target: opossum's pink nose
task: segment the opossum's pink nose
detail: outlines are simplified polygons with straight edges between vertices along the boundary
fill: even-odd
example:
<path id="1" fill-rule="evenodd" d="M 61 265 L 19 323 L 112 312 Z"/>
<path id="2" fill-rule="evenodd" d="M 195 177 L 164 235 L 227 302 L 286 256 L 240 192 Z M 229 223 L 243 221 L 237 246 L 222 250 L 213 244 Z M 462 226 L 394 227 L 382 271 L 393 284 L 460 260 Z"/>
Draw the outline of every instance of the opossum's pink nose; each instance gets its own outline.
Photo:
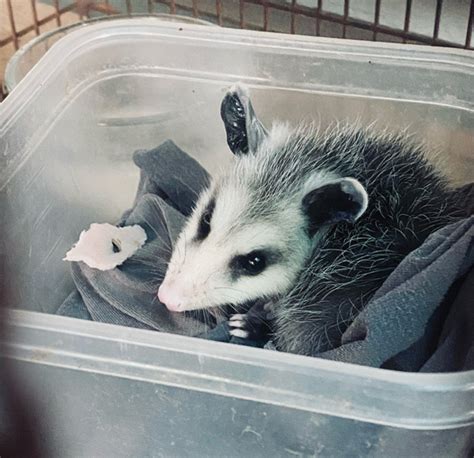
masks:
<path id="1" fill-rule="evenodd" d="M 177 312 L 181 311 L 180 307 L 181 307 L 183 301 L 176 289 L 164 283 L 160 287 L 158 291 L 158 297 L 159 301 L 165 305 L 169 311 Z"/>

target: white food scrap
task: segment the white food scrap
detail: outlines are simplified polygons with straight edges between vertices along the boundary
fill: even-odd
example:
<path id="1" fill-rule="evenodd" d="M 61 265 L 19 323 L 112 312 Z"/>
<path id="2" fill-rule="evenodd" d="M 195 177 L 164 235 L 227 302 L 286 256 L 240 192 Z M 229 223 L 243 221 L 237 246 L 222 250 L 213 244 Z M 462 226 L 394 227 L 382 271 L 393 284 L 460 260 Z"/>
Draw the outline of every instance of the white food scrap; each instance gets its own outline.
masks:
<path id="1" fill-rule="evenodd" d="M 62 260 L 71 261 L 81 261 L 87 264 L 89 267 L 104 271 L 112 269 L 121 264 L 143 246 L 147 238 L 146 234 L 142 227 L 138 225 L 119 227 L 106 223 L 102 224 L 94 223 L 90 225 L 89 229 L 81 232 L 78 242 L 66 253 L 66 257 Z"/>

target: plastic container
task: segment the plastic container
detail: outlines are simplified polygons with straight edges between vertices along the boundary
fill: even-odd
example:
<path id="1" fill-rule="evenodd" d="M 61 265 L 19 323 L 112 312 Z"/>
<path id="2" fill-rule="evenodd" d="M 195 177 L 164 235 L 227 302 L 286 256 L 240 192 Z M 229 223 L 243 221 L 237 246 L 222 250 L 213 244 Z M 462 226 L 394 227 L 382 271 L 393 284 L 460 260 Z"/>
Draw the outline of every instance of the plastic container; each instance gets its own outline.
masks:
<path id="1" fill-rule="evenodd" d="M 4 87 L 6 93 L 9 93 L 33 67 L 48 50 L 55 43 L 67 34 L 77 29 L 100 22 L 118 20 L 129 16 L 116 15 L 112 16 L 103 16 L 74 23 L 43 33 L 30 41 L 19 49 L 11 58 L 8 63 L 5 70 Z M 139 15 L 131 15 L 138 18 L 155 18 L 162 21 L 164 20 L 179 23 L 210 25 L 215 25 L 200 19 L 184 16 L 167 14 Z"/>
<path id="2" fill-rule="evenodd" d="M 96 221 L 114 221 L 132 202 L 139 176 L 130 158 L 134 149 L 152 147 L 169 138 L 201 161 L 212 172 L 229 157 L 219 113 L 220 101 L 227 87 L 238 80 L 249 84 L 256 109 L 266 123 L 276 118 L 297 122 L 303 118 L 314 118 L 324 126 L 335 119 L 370 123 L 396 130 L 405 128 L 444 152 L 450 177 L 459 183 L 473 179 L 474 109 L 473 91 L 474 55 L 465 51 L 297 37 L 141 20 L 101 23 L 71 33 L 54 45 L 0 107 L 0 183 L 5 207 L 7 262 L 13 285 L 10 305 L 23 310 L 12 313 L 13 337 L 7 348 L 38 398 L 58 456 L 237 456 L 420 456 L 432 457 L 468 455 L 474 434 L 474 372 L 451 374 L 408 374 L 370 368 L 48 315 L 55 311 L 73 287 L 63 255 L 83 228 Z"/>

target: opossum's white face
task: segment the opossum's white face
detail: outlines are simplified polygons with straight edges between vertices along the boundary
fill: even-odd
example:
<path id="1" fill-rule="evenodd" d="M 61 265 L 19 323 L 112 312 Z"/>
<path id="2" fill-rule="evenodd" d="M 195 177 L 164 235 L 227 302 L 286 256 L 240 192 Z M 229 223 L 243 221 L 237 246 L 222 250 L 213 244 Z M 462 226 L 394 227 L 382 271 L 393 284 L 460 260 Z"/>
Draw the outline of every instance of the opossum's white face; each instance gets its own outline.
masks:
<path id="1" fill-rule="evenodd" d="M 234 182 L 216 184 L 201 197 L 193 214 L 188 221 L 175 246 L 166 276 L 159 293 L 160 300 L 172 311 L 182 311 L 222 306 L 228 304 L 236 306 L 261 298 L 273 298 L 286 293 L 294 283 L 312 247 L 312 242 L 304 228 L 304 216 L 301 211 L 301 202 L 289 203 L 278 212 L 273 212 L 260 218 L 247 214 L 252 196 Z"/>
<path id="2" fill-rule="evenodd" d="M 255 175 L 255 157 L 239 158 L 231 173 L 218 180 L 202 195 L 176 243 L 165 278 L 159 290 L 159 299 L 172 311 L 183 311 L 230 305 L 237 307 L 258 299 L 272 299 L 286 294 L 294 284 L 315 246 L 331 221 L 352 218 L 340 217 L 341 209 L 336 206 L 335 213 L 329 213 L 334 205 L 334 190 L 353 201 L 354 195 L 361 191 L 354 220 L 362 214 L 367 206 L 366 193 L 359 183 L 350 178 L 336 179 L 328 173 L 316 172 L 305 180 L 300 180 L 301 185 L 294 184 L 285 191 L 286 184 L 282 182 L 281 198 L 275 192 L 263 188 L 271 182 L 272 177 Z M 312 226 L 312 221 L 326 214 L 325 219 L 317 222 L 317 231 Z M 329 192 L 329 200 L 323 197 Z M 316 195 L 316 203 L 311 199 Z"/>
<path id="3" fill-rule="evenodd" d="M 158 293 L 159 299 L 172 311 L 183 311 L 230 305 L 237 307 L 260 299 L 274 299 L 289 292 L 319 240 L 331 225 L 341 221 L 354 221 L 362 215 L 367 207 L 367 192 L 357 180 L 336 176 L 325 170 L 318 170 L 317 155 L 311 142 L 312 135 L 293 133 L 283 126 L 276 126 L 268 133 L 256 118 L 245 90 L 238 87 L 230 91 L 224 99 L 221 112 L 226 128 L 229 146 L 235 155 L 235 163 L 226 174 L 215 181 L 200 198 L 193 213 L 187 222 L 174 248 L 167 273 Z"/>

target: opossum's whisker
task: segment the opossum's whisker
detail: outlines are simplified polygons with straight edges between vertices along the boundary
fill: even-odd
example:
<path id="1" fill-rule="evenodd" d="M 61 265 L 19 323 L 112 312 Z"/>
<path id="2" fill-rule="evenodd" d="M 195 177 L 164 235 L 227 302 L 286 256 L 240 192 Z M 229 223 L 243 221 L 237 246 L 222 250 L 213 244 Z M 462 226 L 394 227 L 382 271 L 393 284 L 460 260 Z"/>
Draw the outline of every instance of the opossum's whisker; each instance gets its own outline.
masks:
<path id="1" fill-rule="evenodd" d="M 217 286 L 213 288 L 217 290 L 228 290 L 237 292 L 245 295 L 246 293 L 242 290 L 235 288 L 227 286 Z"/>

